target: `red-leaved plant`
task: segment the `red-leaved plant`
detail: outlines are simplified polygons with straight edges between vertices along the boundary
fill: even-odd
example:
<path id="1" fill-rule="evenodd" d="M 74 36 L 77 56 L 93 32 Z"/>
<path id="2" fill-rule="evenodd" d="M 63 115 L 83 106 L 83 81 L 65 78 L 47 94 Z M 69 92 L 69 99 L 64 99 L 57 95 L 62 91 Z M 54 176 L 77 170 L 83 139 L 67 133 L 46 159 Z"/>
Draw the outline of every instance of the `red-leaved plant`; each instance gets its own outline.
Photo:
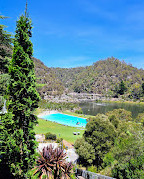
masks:
<path id="1" fill-rule="evenodd" d="M 43 176 L 41 175 L 46 175 L 48 179 L 49 178 L 59 179 L 62 178 L 70 178 L 71 171 L 73 167 L 72 163 L 71 162 L 69 163 L 66 162 L 66 153 L 64 153 L 64 150 L 60 148 L 53 148 L 52 145 L 50 145 L 48 146 L 43 148 L 42 152 L 40 152 L 40 156 L 37 161 L 36 168 L 37 169 L 34 174 L 34 175 L 38 173 L 40 178 Z"/>

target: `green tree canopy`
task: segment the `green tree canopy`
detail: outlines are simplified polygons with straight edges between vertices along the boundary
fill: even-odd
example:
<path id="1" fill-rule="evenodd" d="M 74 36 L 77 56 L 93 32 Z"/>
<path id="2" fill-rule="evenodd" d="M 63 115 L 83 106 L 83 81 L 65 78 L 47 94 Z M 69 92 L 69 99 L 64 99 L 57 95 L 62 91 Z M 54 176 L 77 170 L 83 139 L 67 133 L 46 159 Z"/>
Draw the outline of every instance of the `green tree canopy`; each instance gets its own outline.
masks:
<path id="1" fill-rule="evenodd" d="M 144 83 L 142 83 L 142 92 L 144 95 Z"/>
<path id="2" fill-rule="evenodd" d="M 8 74 L 9 58 L 11 58 L 12 54 L 12 47 L 11 43 L 12 41 L 11 34 L 4 30 L 5 26 L 1 24 L 0 25 L 0 109 L 1 109 L 3 105 L 4 97 L 6 94 L 6 90 L 9 82 L 9 78 L 10 78 Z M 5 17 L 1 15 L 0 14 L 0 19 L 4 19 L 7 17 Z"/>
<path id="3" fill-rule="evenodd" d="M 118 93 L 121 95 L 123 95 L 127 89 L 123 80 L 122 80 L 120 84 L 119 85 L 119 89 Z"/>
<path id="4" fill-rule="evenodd" d="M 0 68 L 1 66 L 0 70 L 0 74 L 3 73 L 9 72 L 8 71 L 8 65 L 9 61 L 7 57 L 11 57 L 12 55 L 12 44 L 11 46 L 12 41 L 11 34 L 4 30 L 4 28 L 7 27 L 1 24 L 0 25 Z M 0 14 L 0 19 L 4 19 L 7 17 L 5 17 L 1 15 Z"/>
<path id="5" fill-rule="evenodd" d="M 81 163 L 85 166 L 91 165 L 95 159 L 95 151 L 92 145 L 87 142 L 82 138 L 78 138 L 80 139 L 77 139 L 74 145 L 75 148 L 77 153 L 79 156 L 80 163 Z"/>
<path id="6" fill-rule="evenodd" d="M 101 163 L 102 165 L 104 155 L 109 151 L 114 144 L 114 141 L 117 135 L 117 133 L 114 126 L 113 125 L 108 119 L 108 117 L 104 115 L 98 114 L 97 116 L 92 118 L 87 124 L 86 126 L 86 130 L 84 134 L 84 138 L 88 143 L 92 145 L 95 150 L 95 163 L 97 166 L 101 166 Z"/>
<path id="7" fill-rule="evenodd" d="M 117 119 L 118 117 L 118 120 L 123 121 L 132 121 L 132 116 L 131 112 L 124 109 L 115 109 L 112 111 L 110 111 L 105 114 L 110 118 L 113 114 Z"/>
<path id="8" fill-rule="evenodd" d="M 3 158 L 2 162 L 9 167 L 12 174 L 16 178 L 26 178 L 26 173 L 27 175 L 28 170 L 32 168 L 35 160 L 35 151 L 36 147 L 35 138 L 35 134 L 33 130 L 34 125 L 37 123 L 37 117 L 33 113 L 34 109 L 38 107 L 39 96 L 36 90 L 35 85 L 35 81 L 34 64 L 32 58 L 33 51 L 33 47 L 32 43 L 29 39 L 32 35 L 32 28 L 31 21 L 26 11 L 25 15 L 20 16 L 19 20 L 17 21 L 16 28 L 16 33 L 14 41 L 14 46 L 12 59 L 9 66 L 10 82 L 8 89 L 9 96 L 8 107 L 9 112 L 2 121 L 3 132 L 3 136 L 2 140 L 3 142 L 2 146 Z"/>

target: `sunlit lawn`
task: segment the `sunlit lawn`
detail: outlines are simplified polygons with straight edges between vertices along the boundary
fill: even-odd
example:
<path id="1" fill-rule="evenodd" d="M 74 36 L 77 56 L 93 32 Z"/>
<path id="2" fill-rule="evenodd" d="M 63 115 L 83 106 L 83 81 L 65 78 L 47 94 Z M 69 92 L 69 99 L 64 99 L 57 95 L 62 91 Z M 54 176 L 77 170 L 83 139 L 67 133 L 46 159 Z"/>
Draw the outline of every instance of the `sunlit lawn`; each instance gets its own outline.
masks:
<path id="1" fill-rule="evenodd" d="M 68 110 L 64 111 L 61 112 L 68 115 L 70 115 L 84 118 L 94 117 L 92 115 L 78 114 L 74 112 L 72 112 Z"/>
<path id="2" fill-rule="evenodd" d="M 35 128 L 35 133 L 38 134 L 44 134 L 48 132 L 50 132 L 57 135 L 58 138 L 60 133 L 60 137 L 67 141 L 71 143 L 74 143 L 77 138 L 82 137 L 83 132 L 84 134 L 84 130 L 83 128 L 79 128 L 75 127 L 66 126 L 53 122 L 41 119 L 38 119 L 38 124 Z M 73 132 L 80 132 L 80 135 L 73 135 Z"/>

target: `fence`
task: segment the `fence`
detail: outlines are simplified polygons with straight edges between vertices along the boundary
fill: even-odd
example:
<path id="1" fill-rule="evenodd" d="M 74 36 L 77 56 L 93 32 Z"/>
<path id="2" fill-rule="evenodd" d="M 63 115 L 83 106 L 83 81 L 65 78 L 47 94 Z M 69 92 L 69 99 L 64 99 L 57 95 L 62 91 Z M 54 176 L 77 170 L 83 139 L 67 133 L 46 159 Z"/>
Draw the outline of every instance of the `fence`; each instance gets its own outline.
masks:
<path id="1" fill-rule="evenodd" d="M 76 176 L 81 176 L 86 179 L 114 179 L 114 178 L 102 175 L 91 172 L 84 170 L 80 169 L 76 169 Z"/>

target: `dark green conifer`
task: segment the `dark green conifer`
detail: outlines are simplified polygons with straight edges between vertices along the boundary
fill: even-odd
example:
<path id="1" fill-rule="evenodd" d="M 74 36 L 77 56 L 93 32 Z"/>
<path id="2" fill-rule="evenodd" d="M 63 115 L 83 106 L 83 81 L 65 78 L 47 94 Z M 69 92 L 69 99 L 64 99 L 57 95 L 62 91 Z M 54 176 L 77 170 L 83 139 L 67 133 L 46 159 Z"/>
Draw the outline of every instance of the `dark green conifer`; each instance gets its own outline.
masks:
<path id="1" fill-rule="evenodd" d="M 5 30 L 5 26 L 1 24 L 0 25 L 0 109 L 1 111 L 3 104 L 5 94 L 6 96 L 6 91 L 10 76 L 9 78 L 9 74 L 8 76 L 7 72 L 8 74 L 9 59 L 10 58 L 12 57 L 12 48 L 11 43 L 12 41 L 11 34 Z M 1 15 L 0 14 L 0 19 L 4 19 L 7 17 L 5 17 Z"/>
<path id="2" fill-rule="evenodd" d="M 126 89 L 127 89 L 123 80 L 122 80 L 119 86 L 119 91 L 117 92 L 121 95 L 123 95 L 125 93 Z"/>
<path id="3" fill-rule="evenodd" d="M 10 82 L 8 89 L 9 96 L 8 107 L 9 112 L 2 121 L 3 131 L 3 141 L 2 145 L 3 157 L 2 162 L 9 167 L 10 171 L 15 178 L 26 178 L 28 170 L 32 168 L 35 161 L 35 148 L 36 150 L 35 134 L 33 130 L 34 125 L 37 123 L 37 117 L 33 113 L 34 109 L 38 107 L 39 96 L 36 90 L 35 85 L 35 81 L 34 64 L 32 58 L 33 51 L 33 47 L 32 43 L 29 39 L 32 35 L 32 26 L 31 21 L 28 16 L 27 11 L 25 11 L 25 15 L 22 15 L 17 22 L 16 27 L 16 33 L 14 41 L 14 46 L 12 59 L 9 66 Z"/>
<path id="4" fill-rule="evenodd" d="M 142 93 L 144 96 L 144 83 L 142 83 Z"/>
<path id="5" fill-rule="evenodd" d="M 11 57 L 12 55 L 12 48 L 11 44 L 12 40 L 10 32 L 9 34 L 5 29 L 4 31 L 5 26 L 1 24 L 0 25 L 0 74 L 3 73 L 7 73 L 8 71 L 8 65 L 9 61 L 7 57 Z M 7 17 L 5 17 L 1 15 L 0 14 L 0 19 L 4 19 Z"/>

